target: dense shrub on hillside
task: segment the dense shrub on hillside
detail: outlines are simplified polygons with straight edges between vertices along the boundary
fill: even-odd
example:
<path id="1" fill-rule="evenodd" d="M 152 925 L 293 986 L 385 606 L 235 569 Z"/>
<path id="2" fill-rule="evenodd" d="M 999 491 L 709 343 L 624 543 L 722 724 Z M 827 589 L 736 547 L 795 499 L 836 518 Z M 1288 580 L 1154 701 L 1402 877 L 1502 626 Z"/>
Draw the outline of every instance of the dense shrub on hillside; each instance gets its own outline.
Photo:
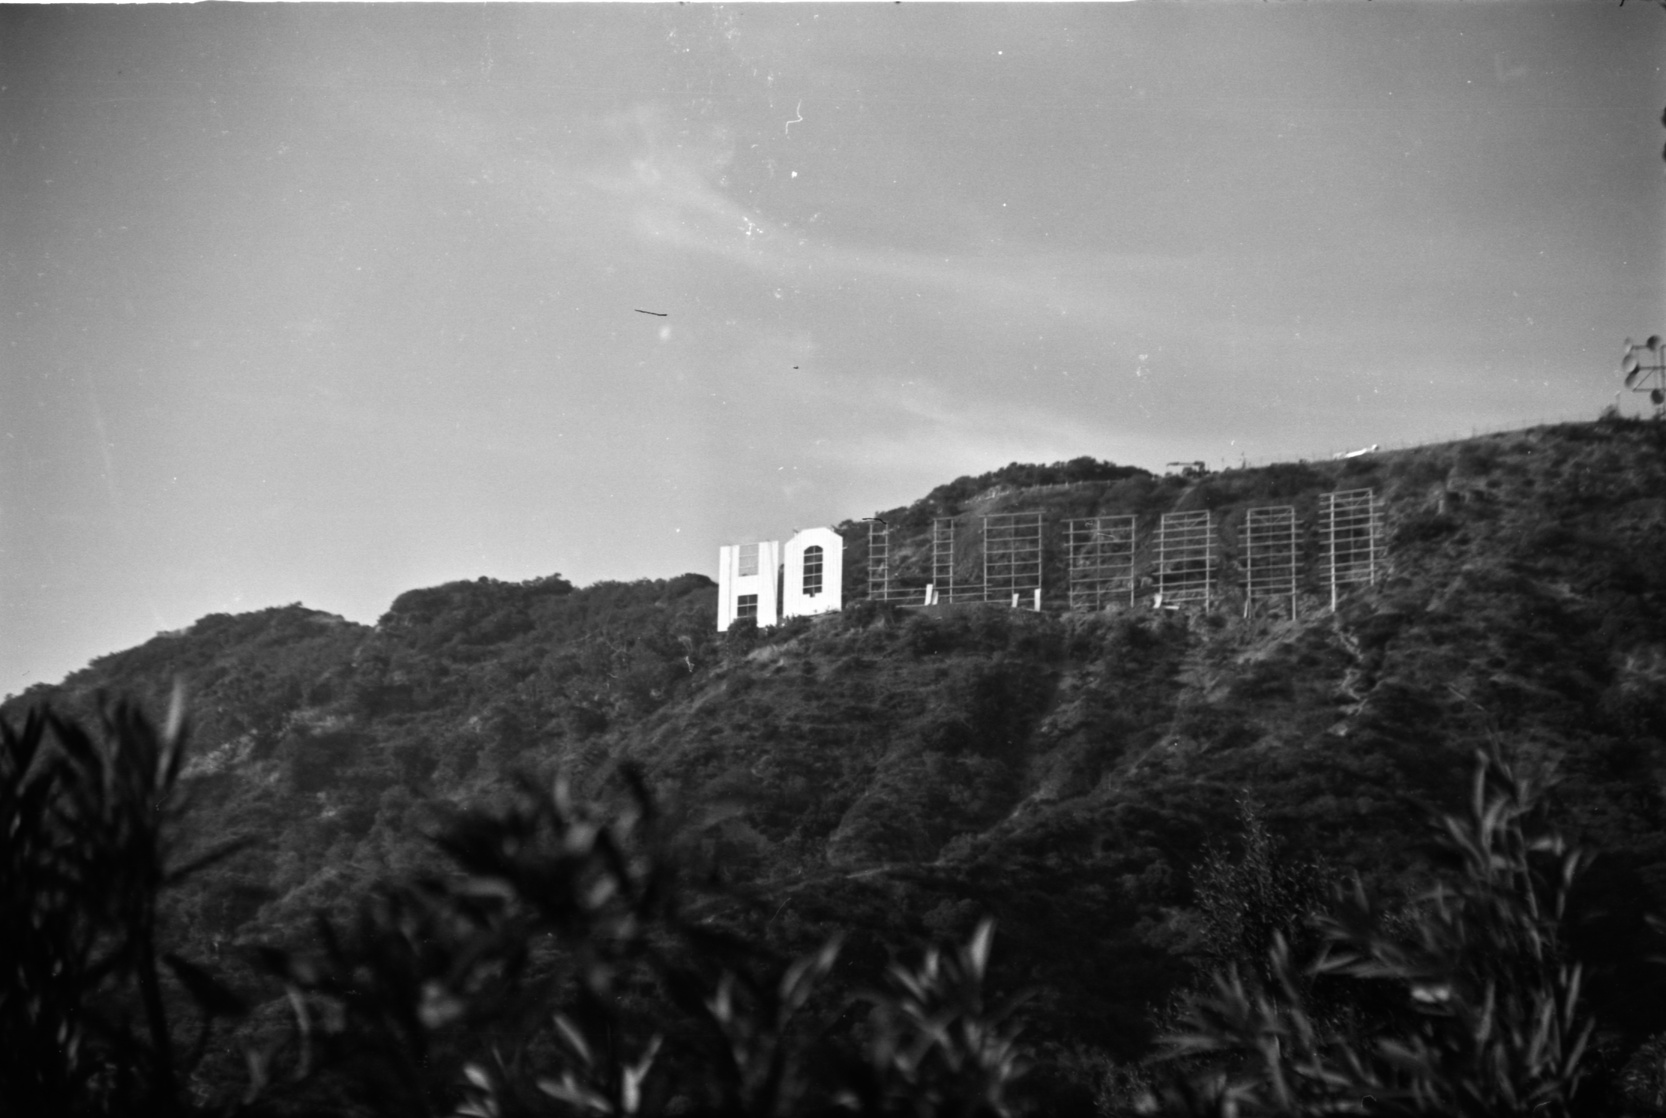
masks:
<path id="1" fill-rule="evenodd" d="M 944 510 L 955 509 L 969 499 L 995 487 L 1022 488 L 1037 486 L 1099 481 L 1111 481 L 1150 476 L 1149 472 L 1138 467 L 1118 465 L 1084 456 L 1065 462 L 1058 462 L 1048 465 L 1012 463 L 1004 467 L 975 476 L 964 476 L 933 489 L 924 500 L 928 504 Z"/>
<path id="2" fill-rule="evenodd" d="M 1285 933 L 1276 931 L 1255 979 L 1235 966 L 1217 975 L 1213 991 L 1191 999 L 1170 1050 L 1207 1066 L 1169 1094 L 1163 1113 L 1194 1116 L 1442 1115 L 1493 1118 L 1613 1113 L 1617 1100 L 1590 1086 L 1590 1046 L 1596 1023 L 1582 995 L 1583 967 L 1567 951 L 1570 899 L 1588 860 L 1557 836 L 1533 833 L 1540 790 L 1496 753 L 1479 759 L 1467 815 L 1440 818 L 1433 837 L 1439 875 L 1434 885 L 1401 905 L 1386 906 L 1359 882 L 1339 893 L 1333 911 L 1302 920 L 1323 942 L 1317 953 L 1294 952 Z M 1285 919 L 1300 918 L 1305 902 L 1285 897 Z M 1331 980 L 1329 999 L 1315 996 L 1315 980 Z"/>
<path id="3" fill-rule="evenodd" d="M 1311 920 L 1324 911 L 1330 881 L 1327 869 L 1313 858 L 1301 858 L 1277 844 L 1255 801 L 1247 795 L 1239 801 L 1241 846 L 1234 857 L 1224 846 L 1213 846 L 1193 877 L 1201 930 L 1198 951 L 1218 970 L 1233 969 L 1257 990 L 1265 989 L 1277 980 L 1267 969 L 1268 953 L 1279 940 L 1304 948 Z"/>
<path id="4" fill-rule="evenodd" d="M 485 577 L 409 591 L 396 598 L 381 621 L 383 625 L 409 628 L 462 629 L 466 637 L 478 633 L 484 621 L 489 629 L 491 618 L 507 606 L 522 610 L 545 597 L 561 597 L 573 592 L 575 588 L 558 574 L 517 584 L 503 582 Z"/>
<path id="5" fill-rule="evenodd" d="M 187 1110 L 187 1080 L 202 1058 L 215 1019 L 242 1015 L 245 1004 L 200 965 L 172 952 L 159 934 L 159 894 L 236 851 L 242 843 L 223 845 L 181 864 L 174 855 L 175 827 L 184 805 L 176 789 L 188 737 L 177 701 L 165 728 L 158 728 L 129 703 L 104 707 L 98 734 L 48 712 L 35 712 L 19 728 L 0 720 L 0 1075 L 0 1097 L 9 1113 L 42 1115 L 171 1114 Z"/>
<path id="6" fill-rule="evenodd" d="M 617 720 L 639 717 L 659 706 L 708 659 L 717 635 L 710 630 L 716 586 L 701 575 L 685 575 L 675 579 L 600 583 L 578 591 L 557 576 L 514 585 L 487 579 L 449 584 L 402 595 L 355 654 L 355 669 L 348 694 L 356 711 L 369 718 L 442 709 L 479 711 L 511 701 L 522 708 L 520 719 L 531 728 L 562 722 L 587 737 Z"/>
<path id="7" fill-rule="evenodd" d="M 715 586 L 699 575 L 571 590 L 476 582 L 418 595 L 380 631 L 295 607 L 200 621 L 27 696 L 90 717 L 96 688 L 163 697 L 176 669 L 191 683 L 200 749 L 180 776 L 199 803 L 185 842 L 251 829 L 270 842 L 163 895 L 162 925 L 176 954 L 214 962 L 244 986 L 239 945 L 253 940 L 301 943 L 320 907 L 342 928 L 376 884 L 446 869 L 424 838 L 440 825 L 436 805 L 511 804 L 516 771 L 600 795 L 623 764 L 638 763 L 659 789 L 694 802 L 730 801 L 739 812 L 701 838 L 734 879 L 770 901 L 748 924 L 783 960 L 804 956 L 838 928 L 849 929 L 835 974 L 880 971 L 887 951 L 930 929 L 965 939 L 981 911 L 1000 919 L 1001 969 L 1038 987 L 1024 1025 L 1042 1053 L 1078 1049 L 1136 1061 L 1160 1007 L 1190 981 L 1197 930 L 1196 868 L 1248 789 L 1283 848 L 1362 872 L 1373 885 L 1414 878 L 1421 866 L 1418 800 L 1459 811 L 1471 752 L 1501 727 L 1562 779 L 1548 806 L 1572 839 L 1607 852 L 1580 887 L 1605 917 L 1577 934 L 1625 962 L 1585 982 L 1591 1005 L 1618 1029 L 1617 1054 L 1666 1027 L 1666 969 L 1647 967 L 1643 913 L 1666 897 L 1666 850 L 1657 777 L 1666 762 L 1666 496 L 1665 425 L 1524 432 L 1501 438 L 1490 472 L 1453 478 L 1457 444 L 1383 453 L 1366 474 L 1344 474 L 1342 463 L 1022 490 L 968 506 L 969 515 L 1034 508 L 1049 518 L 1139 512 L 1146 547 L 1157 515 L 1180 506 L 1215 508 L 1223 528 L 1223 580 L 1233 577 L 1234 517 L 1276 491 L 1311 526 L 1320 490 L 1376 483 L 1387 504 L 1387 577 L 1346 593 L 1333 613 L 1325 588 L 1305 584 L 1298 619 L 1245 614 L 1231 587 L 1211 610 L 1152 611 L 1148 595 L 1106 611 L 1036 614 L 993 607 L 932 615 L 857 602 L 842 617 L 777 627 L 731 642 L 715 630 Z M 892 538 L 917 586 L 930 580 L 930 504 L 919 504 L 921 530 Z M 1303 534 L 1303 569 L 1320 569 L 1320 533 Z M 1067 575 L 1055 548 L 1043 582 L 1062 594 Z M 283 1030 L 273 1005 L 249 1029 Z M 1416 541 L 1419 510 L 1445 519 Z"/>
<path id="8" fill-rule="evenodd" d="M 627 796 L 602 804 L 573 803 L 562 784 L 549 791 L 526 782 L 507 808 L 455 814 L 437 835 L 452 872 L 381 883 L 345 923 L 320 916 L 314 950 L 259 947 L 261 965 L 286 991 L 244 1033 L 246 1080 L 229 1075 L 226 1063 L 194 1080 L 214 1019 L 246 1014 L 246 1003 L 202 968 L 163 948 L 156 913 L 160 890 L 232 852 L 225 846 L 175 868 L 168 857 L 187 736 L 177 713 L 160 732 L 131 705 L 113 707 L 98 740 L 50 713 L 0 728 L 0 888 L 0 1098 L 20 1112 L 59 1115 L 236 1112 L 254 1115 L 784 1115 L 818 1113 L 994 1118 L 1011 1113 L 1011 1085 L 1021 1071 L 1009 1009 L 986 1005 L 983 987 L 993 928 L 984 921 L 963 948 L 926 950 L 915 962 L 893 960 L 880 986 L 854 1000 L 832 988 L 840 947 L 836 938 L 799 957 L 783 957 L 744 932 L 746 898 L 720 885 L 696 840 L 716 820 L 669 813 L 631 773 Z M 198 1025 L 188 1046 L 178 1022 L 190 1002 Z M 861 1002 L 872 1007 L 865 1027 L 853 1028 Z"/>

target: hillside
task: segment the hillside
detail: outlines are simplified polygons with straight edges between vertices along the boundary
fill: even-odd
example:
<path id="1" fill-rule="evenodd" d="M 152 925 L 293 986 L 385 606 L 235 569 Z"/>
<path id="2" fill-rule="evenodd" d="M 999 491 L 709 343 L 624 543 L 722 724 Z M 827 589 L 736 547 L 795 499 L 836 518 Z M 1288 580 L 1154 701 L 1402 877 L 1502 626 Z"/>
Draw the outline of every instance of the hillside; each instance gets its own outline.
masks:
<path id="1" fill-rule="evenodd" d="M 1424 805 L 1456 806 L 1477 746 L 1501 736 L 1524 766 L 1557 774 L 1552 821 L 1602 854 L 1590 885 L 1605 914 L 1584 933 L 1614 959 L 1643 934 L 1642 911 L 1666 908 L 1666 426 L 1614 422 L 1560 425 L 1354 459 L 1161 478 L 1104 463 L 1061 474 L 1030 466 L 949 484 L 909 507 L 885 511 L 903 586 L 929 582 L 931 517 L 1023 509 L 1056 518 L 1209 509 L 1228 521 L 1253 504 L 1294 504 L 1308 526 L 1323 491 L 1373 487 L 1385 503 L 1388 574 L 1332 611 L 1315 585 L 1305 586 L 1298 618 L 1245 617 L 1234 593 L 1207 611 L 1024 612 L 986 606 L 926 613 L 860 600 L 818 623 L 798 619 L 769 632 L 714 633 L 715 586 L 701 575 L 576 589 L 557 576 L 522 584 L 470 581 L 404 593 L 372 628 L 298 606 L 205 619 L 9 701 L 8 719 L 38 700 L 88 712 L 98 691 L 138 694 L 158 708 L 175 675 L 186 679 L 195 720 L 193 843 L 248 831 L 264 843 L 179 897 L 171 916 L 188 950 L 235 964 L 235 943 L 302 938 L 312 910 L 344 907 L 380 877 L 432 863 L 422 836 L 439 805 L 492 801 L 516 772 L 571 775 L 581 791 L 605 788 L 620 761 L 637 762 L 666 797 L 739 805 L 712 850 L 730 878 L 754 884 L 770 899 L 767 935 L 801 949 L 834 924 L 853 928 L 852 965 L 916 935 L 966 935 L 983 911 L 998 918 L 1003 981 L 1037 989 L 1028 1035 L 1062 1068 L 1094 1051 L 1130 1059 L 1148 1042 L 1152 1012 L 1193 975 L 1202 939 L 1191 884 L 1206 847 L 1236 835 L 1240 800 L 1250 796 L 1286 849 L 1390 883 L 1418 869 Z M 1641 971 L 1597 973 L 1595 991 L 1633 1041 L 1664 1028 L 1660 980 Z M 865 589 L 867 524 L 847 521 L 847 600 Z"/>

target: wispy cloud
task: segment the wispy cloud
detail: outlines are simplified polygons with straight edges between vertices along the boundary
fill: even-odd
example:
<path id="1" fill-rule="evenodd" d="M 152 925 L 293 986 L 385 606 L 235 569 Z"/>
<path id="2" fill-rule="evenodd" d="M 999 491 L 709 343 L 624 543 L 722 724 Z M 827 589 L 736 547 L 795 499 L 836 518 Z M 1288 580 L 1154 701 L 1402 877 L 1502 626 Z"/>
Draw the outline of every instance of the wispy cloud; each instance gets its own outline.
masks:
<path id="1" fill-rule="evenodd" d="M 792 282 L 827 290 L 847 278 L 882 280 L 898 291 L 926 289 L 962 300 L 971 319 L 993 311 L 1047 320 L 1066 319 L 1071 327 L 1101 331 L 1135 328 L 1149 313 L 1153 278 L 1182 276 L 1196 267 L 1195 259 L 1147 254 L 1088 254 L 1013 243 L 947 255 L 842 240 L 839 235 L 784 222 L 738 201 L 719 184 L 734 155 L 730 136 L 715 127 L 702 138 L 666 138 L 662 110 L 647 104 L 610 122 L 632 148 L 626 165 L 597 168 L 586 176 L 592 188 L 623 203 L 633 232 L 642 244 L 687 251 L 740 266 L 776 282 Z"/>

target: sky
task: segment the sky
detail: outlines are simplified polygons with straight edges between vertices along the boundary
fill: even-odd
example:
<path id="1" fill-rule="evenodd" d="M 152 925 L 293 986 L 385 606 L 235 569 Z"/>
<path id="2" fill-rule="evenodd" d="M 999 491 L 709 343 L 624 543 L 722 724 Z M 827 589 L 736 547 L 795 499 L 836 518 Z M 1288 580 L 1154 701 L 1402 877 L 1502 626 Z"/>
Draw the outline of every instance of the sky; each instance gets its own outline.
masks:
<path id="1" fill-rule="evenodd" d="M 1377 1 L 1369 4 L 291 5 L 282 4 L 0 7 L 0 694 L 15 693 L 206 615 L 299 602 L 370 623 L 404 590 L 462 578 L 618 580 L 715 572 L 718 546 L 873 514 L 963 474 L 1087 455 L 1161 471 L 1170 460 L 1255 464 L 1596 414 L 1615 400 L 1622 343 L 1666 329 L 1666 10 L 1648 4 Z"/>

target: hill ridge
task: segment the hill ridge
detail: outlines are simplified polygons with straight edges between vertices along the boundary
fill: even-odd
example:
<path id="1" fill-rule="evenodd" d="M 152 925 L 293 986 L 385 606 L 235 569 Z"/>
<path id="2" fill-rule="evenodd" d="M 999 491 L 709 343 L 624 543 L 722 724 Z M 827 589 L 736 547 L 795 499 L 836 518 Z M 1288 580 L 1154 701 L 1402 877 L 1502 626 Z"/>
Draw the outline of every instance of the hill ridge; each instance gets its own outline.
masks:
<path id="1" fill-rule="evenodd" d="M 1389 563 L 1378 585 L 1350 593 L 1335 612 L 1313 595 L 1296 621 L 1246 616 L 1229 595 L 1215 609 L 1032 613 L 985 606 L 936 615 L 853 599 L 839 616 L 717 634 L 714 584 L 701 574 L 576 588 L 557 576 L 517 583 L 465 580 L 402 593 L 375 626 L 325 619 L 299 605 L 201 619 L 186 632 L 100 658 L 56 687 L 37 687 L 6 704 L 7 717 L 42 699 L 85 713 L 99 689 L 138 695 L 159 708 L 176 674 L 191 686 L 197 741 L 200 817 L 184 847 L 247 829 L 267 839 L 256 852 L 207 876 L 174 913 L 196 944 L 303 935 L 313 907 L 342 908 L 379 876 L 432 864 L 421 837 L 446 804 L 494 801 L 518 771 L 544 782 L 565 771 L 580 793 L 606 788 L 617 763 L 637 764 L 666 795 L 693 803 L 733 802 L 739 810 L 709 837 L 727 872 L 775 897 L 769 936 L 799 948 L 836 924 L 853 930 L 853 950 L 879 952 L 918 933 L 966 935 L 981 910 L 995 914 L 1014 967 L 1038 988 L 1036 1037 L 1137 1053 L 1156 1007 L 1191 973 L 1198 936 L 1191 877 L 1207 845 L 1228 840 L 1246 793 L 1289 847 L 1388 881 L 1416 869 L 1421 817 L 1407 805 L 1461 800 L 1474 749 L 1501 735 L 1531 767 L 1561 772 L 1553 810 L 1572 836 L 1606 851 L 1604 882 L 1618 921 L 1666 897 L 1666 564 L 1666 424 L 1563 424 L 1328 463 L 1287 464 L 1167 480 L 1140 471 L 1020 496 L 1055 513 L 1119 504 L 1151 516 L 1182 503 L 1228 511 L 1273 494 L 1303 500 L 1339 479 L 1382 492 Z M 955 482 L 885 516 L 916 563 L 933 514 L 983 491 Z M 866 524 L 845 521 L 847 591 L 865 588 Z M 1650 978 L 1604 977 L 1608 991 L 1657 991 Z"/>

